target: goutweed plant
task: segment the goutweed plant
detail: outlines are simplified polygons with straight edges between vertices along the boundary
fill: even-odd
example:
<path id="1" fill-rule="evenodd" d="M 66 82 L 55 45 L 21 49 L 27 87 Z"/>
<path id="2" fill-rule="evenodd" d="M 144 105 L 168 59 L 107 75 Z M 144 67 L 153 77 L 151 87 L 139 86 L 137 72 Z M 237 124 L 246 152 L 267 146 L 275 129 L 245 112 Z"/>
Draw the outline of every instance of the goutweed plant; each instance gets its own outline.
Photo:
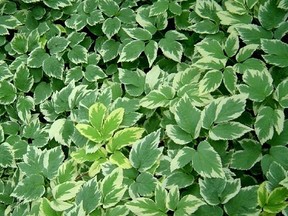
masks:
<path id="1" fill-rule="evenodd" d="M 288 215 L 288 122 L 287 118 L 288 98 L 288 0 L 0 0 L 0 215 L 59 216 L 123 216 L 127 215 L 152 216 L 194 216 Z"/>

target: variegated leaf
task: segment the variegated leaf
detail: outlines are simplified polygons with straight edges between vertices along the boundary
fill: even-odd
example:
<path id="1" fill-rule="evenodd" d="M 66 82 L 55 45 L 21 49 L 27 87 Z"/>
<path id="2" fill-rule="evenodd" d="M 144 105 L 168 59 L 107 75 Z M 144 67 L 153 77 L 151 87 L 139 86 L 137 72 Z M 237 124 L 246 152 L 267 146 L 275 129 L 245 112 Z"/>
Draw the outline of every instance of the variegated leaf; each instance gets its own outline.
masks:
<path id="1" fill-rule="evenodd" d="M 223 123 L 218 124 L 212 128 L 209 132 L 209 137 L 213 140 L 232 140 L 237 139 L 241 137 L 245 134 L 252 130 L 251 128 L 238 122 L 231 122 L 233 121 L 229 122 Z"/>
<path id="2" fill-rule="evenodd" d="M 125 128 L 116 132 L 107 145 L 107 149 L 109 152 L 113 152 L 122 148 L 125 146 L 131 145 L 141 138 L 142 134 L 144 131 L 144 129 L 143 128 L 135 127 L 131 127 L 129 128 Z"/>

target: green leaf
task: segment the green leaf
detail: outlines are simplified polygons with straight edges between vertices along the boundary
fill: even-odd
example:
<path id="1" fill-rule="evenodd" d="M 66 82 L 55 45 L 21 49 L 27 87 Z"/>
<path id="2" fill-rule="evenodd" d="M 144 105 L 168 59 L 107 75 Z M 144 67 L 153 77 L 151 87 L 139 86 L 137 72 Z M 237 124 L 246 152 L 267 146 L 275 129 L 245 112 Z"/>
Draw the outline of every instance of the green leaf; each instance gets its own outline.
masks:
<path id="1" fill-rule="evenodd" d="M 131 62 L 137 59 L 141 54 L 144 50 L 145 48 L 145 44 L 143 41 L 137 40 L 132 40 L 132 41 L 128 43 L 123 47 L 121 52 L 120 55 L 118 62 Z"/>
<path id="2" fill-rule="evenodd" d="M 269 195 L 267 200 L 267 204 L 265 205 L 263 209 L 265 212 L 272 213 L 278 213 L 287 207 L 287 200 L 286 202 L 288 195 L 288 189 L 287 189 L 283 187 L 281 187 L 274 189 Z"/>
<path id="3" fill-rule="evenodd" d="M 18 26 L 22 24 L 21 23 L 15 16 L 9 15 L 2 15 L 0 18 L 0 24 L 6 28 L 10 29 L 14 29 Z"/>
<path id="4" fill-rule="evenodd" d="M 78 45 L 74 46 L 69 52 L 68 50 L 68 56 L 69 60 L 75 64 L 83 63 L 87 63 L 88 59 L 88 52 L 86 48 L 80 45 Z"/>
<path id="5" fill-rule="evenodd" d="M 273 138 L 267 142 L 270 144 L 270 143 L 274 145 L 286 145 L 286 144 L 288 141 L 288 120 L 285 120 L 283 130 L 280 134 L 274 133 Z"/>
<path id="6" fill-rule="evenodd" d="M 54 56 L 49 56 L 51 57 L 47 57 L 42 63 L 42 66 L 43 70 L 46 74 L 47 76 L 56 78 L 58 79 L 62 79 L 63 77 L 64 66 L 64 62 L 61 58 L 61 60 L 58 59 Z"/>
<path id="7" fill-rule="evenodd" d="M 164 181 L 163 184 L 164 184 L 166 188 L 171 189 L 171 188 L 176 186 L 180 189 L 185 188 L 193 184 L 194 180 L 194 176 L 190 174 L 188 174 L 180 170 L 175 170 L 177 171 L 173 171 Z"/>
<path id="8" fill-rule="evenodd" d="M 288 108 L 288 79 L 283 80 L 280 84 L 279 83 L 275 91 L 274 92 L 273 96 L 279 103 L 283 108 Z"/>
<path id="9" fill-rule="evenodd" d="M 60 36 L 55 36 L 51 38 L 50 38 L 48 42 L 47 41 L 47 46 L 49 50 L 51 55 L 62 52 L 63 51 L 67 48 L 70 42 L 65 38 Z"/>
<path id="10" fill-rule="evenodd" d="M 122 198 L 127 188 L 126 187 L 122 185 L 123 177 L 123 173 L 122 169 L 116 168 L 116 169 L 112 171 L 109 175 L 105 176 L 101 183 L 101 189 L 103 197 L 103 207 L 106 208 L 111 207 L 117 204 Z"/>
<path id="11" fill-rule="evenodd" d="M 169 2 L 169 11 L 170 11 L 174 14 L 180 16 L 182 12 L 182 9 L 180 5 L 176 2 Z"/>
<path id="12" fill-rule="evenodd" d="M 171 140 L 177 144 L 182 145 L 186 144 L 192 141 L 193 139 L 191 135 L 182 129 L 177 125 L 173 125 L 170 124 L 166 125 L 166 132 L 168 136 Z"/>
<path id="13" fill-rule="evenodd" d="M 251 140 L 245 139 L 240 141 L 241 147 L 244 149 L 234 152 L 232 156 L 231 167 L 235 169 L 242 170 L 248 170 L 252 168 L 255 164 L 261 160 L 262 156 L 262 151 L 261 144 L 253 140 Z"/>
<path id="14" fill-rule="evenodd" d="M 62 201 L 71 200 L 69 199 L 75 198 L 76 195 L 80 189 L 82 184 L 83 184 L 83 181 L 73 182 L 75 181 L 70 181 L 57 185 L 51 189 L 53 190 L 51 191 L 54 198 L 54 199 Z"/>
<path id="15" fill-rule="evenodd" d="M 265 174 L 268 181 L 266 187 L 267 185 L 268 190 L 273 190 L 276 188 L 278 188 L 280 183 L 287 178 L 287 171 L 278 163 L 274 161 L 273 161 L 269 167 L 268 173 L 267 171 L 266 174 Z"/>
<path id="16" fill-rule="evenodd" d="M 158 146 L 160 142 L 160 130 L 158 130 L 147 135 L 132 146 L 129 157 L 132 166 L 142 172 L 149 170 L 159 159 L 163 150 L 163 147 L 158 148 Z"/>
<path id="17" fill-rule="evenodd" d="M 116 17 L 112 18 L 109 18 L 105 20 L 102 26 L 102 30 L 105 35 L 106 35 L 108 39 L 110 39 L 116 34 L 117 34 L 121 27 L 121 21 Z"/>
<path id="18" fill-rule="evenodd" d="M 108 40 L 106 40 L 102 45 L 100 50 L 99 51 L 99 52 L 102 57 L 104 62 L 107 62 L 112 60 L 118 56 L 119 52 L 120 43 L 119 42 L 112 39 Z"/>
<path id="19" fill-rule="evenodd" d="M 171 160 L 170 165 L 170 169 L 172 172 L 177 169 L 182 168 L 192 161 L 192 157 L 194 150 L 192 148 L 188 147 L 183 147 L 183 148 L 179 150 L 173 159 Z"/>
<path id="20" fill-rule="evenodd" d="M 32 98 L 28 96 L 26 97 L 20 96 L 17 101 L 16 107 L 18 115 L 21 121 L 22 120 L 24 123 L 28 124 L 30 121 L 32 116 L 31 113 L 32 110 L 35 110 L 35 106 L 33 98 Z"/>
<path id="21" fill-rule="evenodd" d="M 64 7 L 71 6 L 71 4 L 70 0 L 44 0 L 44 4 L 45 4 L 49 7 L 55 9 L 59 9 Z"/>
<path id="22" fill-rule="evenodd" d="M 258 19 L 261 24 L 265 29 L 270 30 L 279 27 L 279 25 L 287 19 L 287 16 L 286 11 L 278 7 L 277 2 L 272 0 L 269 0 L 264 3 L 265 4 L 260 5 L 258 15 Z"/>
<path id="23" fill-rule="evenodd" d="M 137 127 L 132 127 L 130 128 L 125 128 L 116 132 L 112 138 L 108 143 L 107 145 L 107 149 L 109 152 L 113 152 L 122 148 L 126 146 L 131 145 L 141 138 L 142 134 L 144 131 L 144 129 Z"/>
<path id="24" fill-rule="evenodd" d="M 166 56 L 168 58 L 173 60 L 177 62 L 181 62 L 181 60 L 183 53 L 183 48 L 182 44 L 174 40 L 172 40 L 168 38 L 162 38 L 158 43 L 158 45 L 165 57 Z"/>
<path id="25" fill-rule="evenodd" d="M 29 55 L 28 60 L 27 58 L 27 63 L 28 67 L 33 68 L 40 68 L 42 66 L 42 62 L 46 59 L 50 57 L 49 56 L 45 51 L 45 50 L 39 47 L 37 48 L 35 48 Z"/>
<path id="26" fill-rule="evenodd" d="M 254 100 L 252 101 L 260 102 L 262 101 L 272 93 L 273 89 L 272 83 L 273 81 L 271 74 L 266 70 L 262 71 L 258 70 L 246 70 L 243 76 L 243 81 L 247 84 L 242 84 L 238 85 L 238 88 L 240 92 L 244 94 L 248 94 L 249 99 Z"/>
<path id="27" fill-rule="evenodd" d="M 100 133 L 97 129 L 89 125 L 85 124 L 78 124 L 77 123 L 76 128 L 80 133 L 82 135 L 88 139 L 94 142 L 99 143 L 97 142 L 102 142 L 103 139 L 101 134 Z"/>
<path id="28" fill-rule="evenodd" d="M 10 70 L 7 64 L 2 62 L 1 64 L 0 62 L 0 77 L 1 75 L 0 81 L 7 79 L 11 77 L 13 77 L 13 75 Z"/>
<path id="29" fill-rule="evenodd" d="M 288 65 L 285 57 L 288 55 L 288 45 L 285 43 L 279 40 L 274 39 L 272 40 L 265 39 L 261 39 L 261 49 L 268 54 L 262 55 L 266 62 L 270 64 L 275 65 L 279 67 L 287 67 Z"/>
<path id="30" fill-rule="evenodd" d="M 130 169 L 132 167 L 128 159 L 124 154 L 119 151 L 115 151 L 110 157 L 109 159 L 112 164 L 114 164 L 123 169 Z"/>
<path id="31" fill-rule="evenodd" d="M 261 161 L 261 165 L 263 172 L 263 173 L 267 173 L 269 170 L 270 165 L 274 162 L 273 161 L 277 162 L 279 164 L 286 170 L 288 169 L 288 158 L 284 155 L 288 154 L 288 148 L 284 146 L 274 146 L 270 148 L 269 153 L 264 155 Z"/>
<path id="32" fill-rule="evenodd" d="M 218 70 L 211 70 L 206 73 L 199 83 L 199 92 L 202 94 L 204 94 L 212 92 L 216 90 L 220 85 L 222 81 L 222 72 Z"/>
<path id="33" fill-rule="evenodd" d="M 219 101 L 219 99 L 213 101 L 203 109 L 202 114 L 201 112 L 202 127 L 206 129 L 210 129 L 214 122 L 216 118 L 216 112 Z"/>
<path id="34" fill-rule="evenodd" d="M 213 140 L 232 140 L 237 139 L 241 137 L 248 132 L 252 130 L 252 129 L 238 122 L 231 122 L 217 124 L 216 126 L 212 127 L 212 128 L 209 132 L 209 137 Z"/>
<path id="35" fill-rule="evenodd" d="M 227 10 L 231 13 L 235 14 L 242 15 L 246 13 L 247 13 L 247 8 L 245 7 L 245 3 L 247 2 L 241 2 L 228 1 L 224 3 Z"/>
<path id="36" fill-rule="evenodd" d="M 141 95 L 144 91 L 145 79 L 145 74 L 142 70 L 138 69 L 135 71 L 128 70 L 120 68 L 118 69 L 119 73 L 119 79 L 121 82 L 121 83 L 125 84 L 125 88 L 126 92 L 132 96 L 136 97 Z"/>
<path id="37" fill-rule="evenodd" d="M 209 205 L 217 205 L 221 204 L 222 200 L 220 199 L 222 198 L 221 195 L 225 188 L 226 184 L 225 179 L 217 178 L 205 178 L 203 179 L 199 179 L 200 193 L 201 195 Z"/>
<path id="38" fill-rule="evenodd" d="M 112 60 L 118 56 L 119 52 L 120 43 L 119 42 L 112 39 L 108 40 L 106 40 L 102 45 L 100 50 L 99 51 L 99 52 L 102 57 L 104 62 L 108 62 L 108 61 Z"/>
<path id="39" fill-rule="evenodd" d="M 2 143 L 4 140 L 4 131 L 2 126 L 0 123 L 0 142 Z"/>
<path id="40" fill-rule="evenodd" d="M 107 139 L 111 137 L 114 132 L 114 131 L 118 129 L 120 125 L 123 120 L 124 114 L 124 109 L 122 108 L 118 108 L 114 110 L 105 118 L 103 124 L 101 132 L 103 137 Z"/>
<path id="41" fill-rule="evenodd" d="M 247 44 L 260 44 L 261 39 L 265 38 L 266 39 L 271 39 L 272 37 L 272 32 L 266 30 L 260 26 L 259 26 L 252 24 L 241 24 L 236 27 L 236 31 L 237 30 L 239 34 L 241 39 Z"/>
<path id="42" fill-rule="evenodd" d="M 267 200 L 269 195 L 268 191 L 266 187 L 266 183 L 268 182 L 264 181 L 266 182 L 261 183 L 257 191 L 257 197 L 258 205 L 262 208 L 264 207 L 267 202 Z"/>
<path id="43" fill-rule="evenodd" d="M 30 175 L 25 178 L 20 182 L 18 184 L 11 195 L 12 196 L 20 200 L 23 200 L 24 203 L 33 201 L 38 199 L 44 195 L 45 191 L 44 183 L 44 179 L 43 176 L 39 175 L 31 174 L 33 175 Z"/>
<path id="44" fill-rule="evenodd" d="M 175 210 L 180 199 L 180 194 L 179 190 L 177 186 L 173 187 L 172 187 L 169 192 L 168 195 L 166 202 L 166 205 L 168 209 L 175 211 Z"/>
<path id="45" fill-rule="evenodd" d="M 41 201 L 40 208 L 39 206 L 40 210 L 39 208 L 40 214 L 46 215 L 57 216 L 58 216 L 57 212 L 51 207 L 50 202 L 47 198 L 42 198 Z"/>
<path id="46" fill-rule="evenodd" d="M 287 0 L 280 0 L 280 2 L 278 4 L 278 8 L 280 8 L 286 10 L 288 9 L 288 4 Z"/>
<path id="47" fill-rule="evenodd" d="M 153 41 L 155 40 L 150 40 L 146 46 L 145 47 L 144 52 L 147 58 L 149 65 L 149 67 L 151 67 L 156 59 L 157 57 L 158 46 L 157 42 Z"/>
<path id="48" fill-rule="evenodd" d="M 156 16 L 161 14 L 167 11 L 169 5 L 169 1 L 167 0 L 161 0 L 157 1 L 151 6 L 149 16 Z"/>
<path id="49" fill-rule="evenodd" d="M 223 82 L 226 88 L 231 94 L 235 94 L 237 81 L 237 77 L 235 72 L 234 71 L 232 67 L 227 67 L 224 69 L 223 78 Z"/>
<path id="50" fill-rule="evenodd" d="M 118 13 L 118 16 L 117 16 L 121 21 L 123 23 L 128 24 L 135 23 L 135 19 L 136 13 L 133 9 L 126 7 L 127 8 L 123 7 L 122 7 Z"/>
<path id="51" fill-rule="evenodd" d="M 207 57 L 205 56 L 210 57 L 221 60 L 226 60 L 227 58 L 224 54 L 222 47 L 218 41 L 214 39 L 211 40 L 205 39 L 198 43 L 197 43 L 196 47 L 197 51 L 202 55 L 200 56 Z"/>
<path id="52" fill-rule="evenodd" d="M 149 109 L 154 109 L 160 107 L 166 107 L 169 103 L 174 97 L 175 95 L 175 91 L 172 87 L 168 86 L 162 86 L 157 90 L 153 90 L 147 95 L 143 98 L 141 99 L 140 104 L 140 105 Z"/>
<path id="53" fill-rule="evenodd" d="M 284 123 L 284 119 L 285 119 L 283 111 L 279 110 L 275 110 L 270 107 L 266 106 L 263 106 L 259 111 L 254 125 L 255 129 L 255 132 L 261 144 L 263 144 L 268 140 L 272 138 L 274 133 L 274 127 L 278 134 L 280 134 L 283 129 Z"/>
<path id="54" fill-rule="evenodd" d="M 250 24 L 252 20 L 252 16 L 251 15 L 247 13 L 240 15 L 228 12 L 229 11 L 218 11 L 217 14 L 220 20 L 220 23 L 223 25 L 229 25 L 227 26 L 233 25 L 237 25 L 237 26 L 241 24 L 241 25 Z"/>
<path id="55" fill-rule="evenodd" d="M 41 158 L 40 158 L 42 154 L 41 150 L 35 147 L 28 146 L 27 152 L 23 157 L 23 162 L 19 163 L 18 165 L 21 171 L 27 175 L 28 176 L 41 173 L 43 168 L 41 164 Z"/>
<path id="56" fill-rule="evenodd" d="M 234 33 L 233 33 L 229 35 L 225 42 L 225 48 L 224 48 L 226 53 L 228 57 L 232 57 L 232 56 L 236 55 L 237 52 L 239 48 L 239 40 L 238 36 Z"/>
<path id="57" fill-rule="evenodd" d="M 59 167 L 62 163 L 64 159 L 64 154 L 62 151 L 61 147 L 55 147 L 53 148 L 48 150 L 44 150 L 41 156 L 41 165 L 44 176 L 51 180 L 52 179 L 57 175 L 57 172 Z"/>
<path id="58" fill-rule="evenodd" d="M 113 216 L 118 215 L 125 216 L 129 214 L 129 211 L 126 206 L 122 205 L 118 205 L 114 207 L 107 210 L 106 213 L 107 216 Z"/>
<path id="59" fill-rule="evenodd" d="M 207 141 L 201 141 L 197 148 L 197 151 L 193 151 L 192 160 L 192 166 L 198 174 L 199 173 L 202 177 L 215 178 L 223 178 L 224 176 L 224 172 L 222 166 L 221 160 L 219 155 Z"/>
<path id="60" fill-rule="evenodd" d="M 10 167 L 14 167 L 15 165 L 14 157 L 14 153 L 13 149 L 11 145 L 5 142 L 0 145 L 0 167 L 5 168 Z"/>
<path id="61" fill-rule="evenodd" d="M 141 28 L 124 28 L 122 29 L 126 32 L 125 33 L 129 35 L 129 37 L 130 37 L 136 40 L 150 40 L 152 39 L 152 35 L 148 30 Z"/>
<path id="62" fill-rule="evenodd" d="M 56 91 L 52 96 L 53 107 L 53 111 L 57 113 L 58 114 L 62 113 L 71 109 L 69 106 L 69 97 L 72 93 L 75 88 L 75 83 L 73 82 L 71 82 L 60 90 L 61 91 Z"/>
<path id="63" fill-rule="evenodd" d="M 150 196 L 152 195 L 154 190 L 155 190 L 157 180 L 156 179 L 152 174 L 146 172 L 142 172 L 142 173 L 138 175 L 134 183 L 131 184 L 129 190 L 132 190 L 134 194 L 136 194 L 139 196 Z"/>
<path id="64" fill-rule="evenodd" d="M 70 160 L 66 160 L 62 163 L 57 172 L 57 175 L 55 181 L 58 184 L 64 183 L 65 182 L 74 180 L 77 176 L 77 167 L 75 162 L 71 159 Z"/>
<path id="65" fill-rule="evenodd" d="M 204 202 L 195 196 L 191 195 L 186 195 L 178 202 L 176 210 L 174 214 L 176 216 L 190 215 L 196 211 L 201 206 L 205 204 Z"/>
<path id="66" fill-rule="evenodd" d="M 1 80 L 3 81 L 0 81 L 0 104 L 3 105 L 8 105 L 14 102 L 17 96 L 16 93 L 17 91 L 15 87 L 9 82 L 5 80 Z"/>
<path id="67" fill-rule="evenodd" d="M 43 102 L 50 97 L 52 93 L 52 89 L 51 85 L 45 82 L 40 82 L 36 87 L 34 91 L 34 99 L 35 105 L 39 104 Z"/>
<path id="68" fill-rule="evenodd" d="M 100 131 L 102 127 L 104 119 L 106 115 L 107 109 L 102 103 L 96 103 L 89 107 L 89 120 L 92 125 L 96 130 Z"/>
<path id="69" fill-rule="evenodd" d="M 217 34 L 215 33 L 219 32 L 219 26 L 212 21 L 211 21 L 207 19 L 206 19 L 204 20 L 203 20 L 199 22 L 197 22 L 191 26 L 191 29 L 197 33 L 200 34 Z"/>
<path id="70" fill-rule="evenodd" d="M 153 215 L 162 216 L 166 216 L 166 214 L 159 209 L 155 202 L 148 198 L 138 198 L 136 199 L 135 199 L 126 203 L 126 207 L 132 212 L 136 215 Z"/>
<path id="71" fill-rule="evenodd" d="M 196 11 L 197 15 L 205 19 L 208 19 L 216 22 L 220 19 L 217 17 L 217 13 L 218 11 L 222 11 L 222 10 L 221 6 L 215 1 L 211 0 L 204 1 L 198 0 L 196 2 L 195 9 L 195 13 Z"/>
<path id="72" fill-rule="evenodd" d="M 236 56 L 237 63 L 238 62 L 242 62 L 248 59 L 255 51 L 258 47 L 258 45 L 256 44 L 250 44 L 245 46 L 244 46 L 241 48 L 239 50 Z"/>
<path id="73" fill-rule="evenodd" d="M 70 146 L 72 140 L 72 136 L 74 132 L 74 125 L 72 121 L 67 119 L 65 119 L 61 118 L 63 119 L 58 119 L 54 122 L 52 124 L 49 131 L 49 135 L 50 139 L 53 139 L 54 137 L 55 141 L 56 141 L 62 145 Z"/>
<path id="74" fill-rule="evenodd" d="M 65 214 L 68 216 L 72 216 L 85 215 L 85 212 L 83 208 L 83 204 L 79 204 L 81 205 L 74 205 L 74 208 L 73 206 L 73 205 L 68 207 L 67 205 L 67 210 L 68 209 L 71 209 Z M 67 202 L 64 204 L 68 204 Z M 66 208 L 64 209 L 65 211 L 66 209 Z M 60 210 L 59 208 L 58 212 Z M 62 209 L 61 209 L 62 211 L 64 210 Z M 58 200 L 57 202 L 59 202 Z M 73 208 L 71 208 L 72 206 Z"/>
<path id="75" fill-rule="evenodd" d="M 240 190 L 241 186 L 240 179 L 231 179 L 231 180 L 215 178 L 203 178 L 205 179 L 200 179 L 199 183 L 200 187 L 200 193 L 207 203 L 211 205 L 215 205 L 224 204 L 237 195 Z"/>
<path id="76" fill-rule="evenodd" d="M 166 212 L 167 210 L 166 203 L 168 194 L 164 187 L 159 184 L 157 184 L 155 190 L 155 202 L 158 207 L 161 211 Z"/>
<path id="77" fill-rule="evenodd" d="M 201 120 L 200 122 L 201 115 L 201 111 L 194 106 L 193 107 L 191 100 L 187 97 L 185 96 L 179 100 L 175 107 L 175 111 L 174 116 L 175 114 L 175 119 L 179 127 L 191 135 L 193 139 L 196 139 L 199 135 L 201 127 Z"/>
<path id="78" fill-rule="evenodd" d="M 30 73 L 28 68 L 24 65 L 20 65 L 22 66 L 18 67 L 14 76 L 14 83 L 16 88 L 21 91 L 26 93 L 30 91 L 34 83 L 34 80 Z"/>
<path id="79" fill-rule="evenodd" d="M 223 211 L 222 208 L 221 208 L 217 206 L 203 205 L 201 206 L 200 206 L 194 214 L 196 216 L 209 215 L 212 211 L 214 216 L 221 216 L 223 215 Z"/>
<path id="80" fill-rule="evenodd" d="M 243 187 L 238 194 L 227 203 L 226 203 L 224 207 L 225 211 L 228 215 L 236 215 L 243 214 L 247 215 L 250 214 L 257 215 L 259 214 L 259 210 L 257 208 L 257 191 L 258 187 L 256 186 L 249 186 L 247 187 Z"/>
<path id="81" fill-rule="evenodd" d="M 221 196 L 221 200 L 222 204 L 224 204 L 228 202 L 230 200 L 237 195 L 241 188 L 241 183 L 240 179 L 232 179 L 230 180 L 225 180 L 226 185 L 224 190 L 222 191 Z"/>
<path id="82" fill-rule="evenodd" d="M 119 9 L 119 8 L 118 4 L 115 1 L 111 0 L 102 0 L 104 1 L 99 1 L 97 2 L 99 7 L 101 11 L 102 12 L 109 17 L 115 16 Z"/>
<path id="83" fill-rule="evenodd" d="M 28 45 L 27 36 L 23 34 L 19 33 L 21 34 L 15 34 L 15 35 L 11 41 L 11 46 L 13 50 L 19 54 L 23 54 L 27 52 L 28 50 Z"/>
<path id="84" fill-rule="evenodd" d="M 236 119 L 237 118 L 245 111 L 246 100 L 246 96 L 244 95 L 238 94 L 240 95 L 235 95 L 230 97 L 222 98 L 218 101 L 216 112 L 216 118 L 214 122 L 217 123 L 225 122 Z"/>

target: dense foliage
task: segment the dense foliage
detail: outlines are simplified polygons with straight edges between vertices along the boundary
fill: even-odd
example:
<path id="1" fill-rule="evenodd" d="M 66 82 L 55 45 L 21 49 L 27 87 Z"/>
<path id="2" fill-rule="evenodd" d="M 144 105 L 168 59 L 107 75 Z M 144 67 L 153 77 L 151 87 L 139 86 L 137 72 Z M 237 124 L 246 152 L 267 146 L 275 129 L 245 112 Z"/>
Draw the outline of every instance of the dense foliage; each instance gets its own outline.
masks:
<path id="1" fill-rule="evenodd" d="M 212 216 L 231 215 L 288 215 L 288 123 L 287 116 L 288 98 L 288 0 L 13 0 L 0 0 L 0 215 L 68 216 L 101 215 L 113 216 L 138 215 Z"/>

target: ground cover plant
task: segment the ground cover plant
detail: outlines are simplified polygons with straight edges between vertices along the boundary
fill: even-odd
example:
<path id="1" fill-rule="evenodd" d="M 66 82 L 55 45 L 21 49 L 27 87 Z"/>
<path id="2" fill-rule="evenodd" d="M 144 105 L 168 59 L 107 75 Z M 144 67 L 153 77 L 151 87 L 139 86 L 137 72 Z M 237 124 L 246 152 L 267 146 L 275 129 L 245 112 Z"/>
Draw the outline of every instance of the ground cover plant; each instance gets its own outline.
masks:
<path id="1" fill-rule="evenodd" d="M 288 195 L 288 122 L 287 117 L 288 97 L 288 21 L 288 0 L 70 0 L 0 0 L 0 215 L 70 216 L 99 215 L 115 216 L 136 215 L 214 216 L 229 215 L 288 215 L 287 199 Z"/>

